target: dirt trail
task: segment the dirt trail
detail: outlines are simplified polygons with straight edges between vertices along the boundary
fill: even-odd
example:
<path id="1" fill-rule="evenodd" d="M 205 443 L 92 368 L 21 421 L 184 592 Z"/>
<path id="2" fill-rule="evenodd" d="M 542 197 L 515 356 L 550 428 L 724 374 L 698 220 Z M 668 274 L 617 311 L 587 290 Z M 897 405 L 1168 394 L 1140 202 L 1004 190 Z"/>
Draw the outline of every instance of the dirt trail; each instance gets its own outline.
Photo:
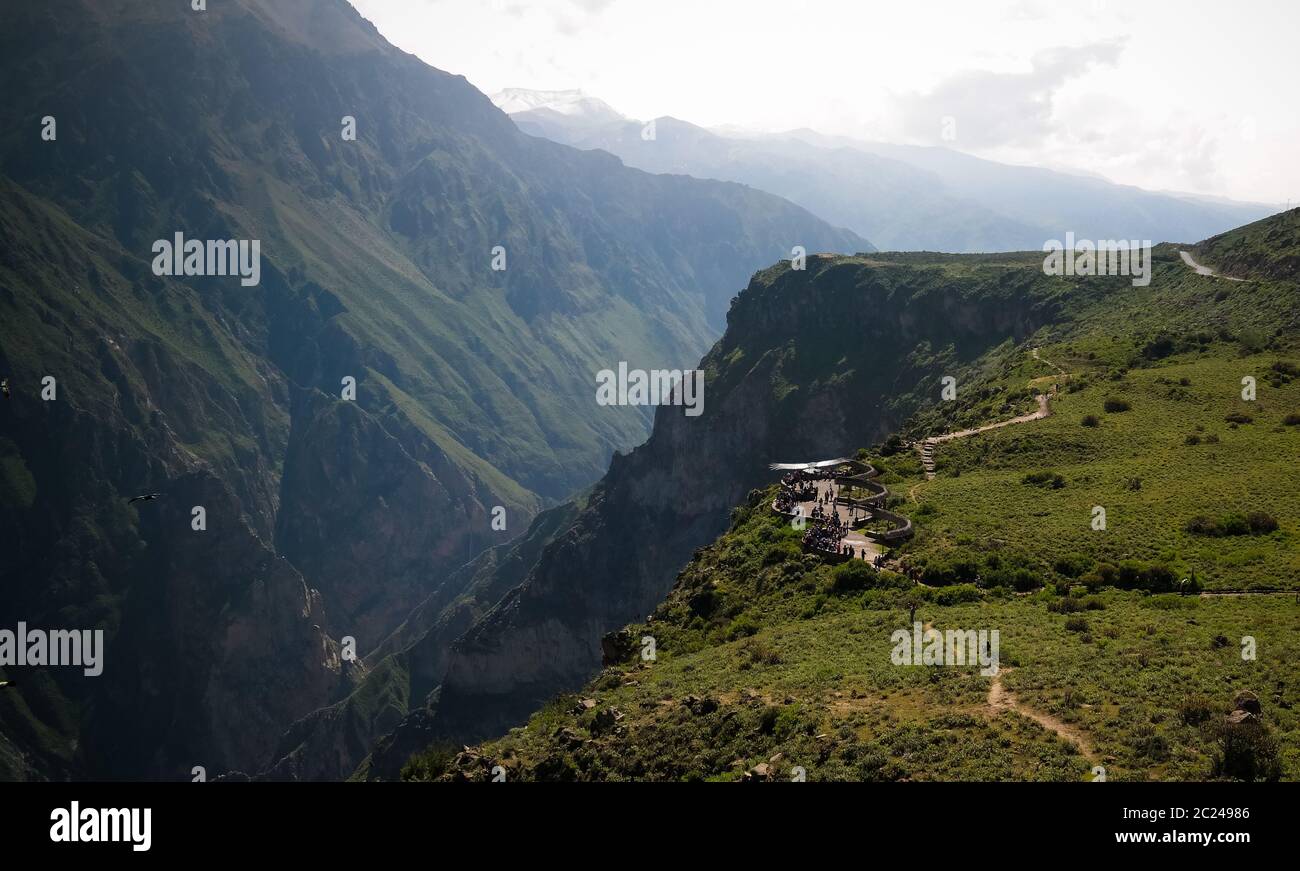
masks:
<path id="1" fill-rule="evenodd" d="M 1295 595 L 1300 602 L 1300 590 L 1226 590 L 1222 591 L 1203 591 L 1198 595 L 1203 598 L 1226 597 L 1263 596 L 1288 596 Z"/>
<path id="2" fill-rule="evenodd" d="M 954 432 L 928 438 L 927 441 L 934 443 L 939 443 L 958 438 L 962 438 L 1007 426 L 1045 418 L 1051 415 L 1048 394 L 1041 394 L 1037 397 L 1038 409 L 1034 412 L 1011 419 L 993 423 L 974 428 Z"/>
<path id="3" fill-rule="evenodd" d="M 1035 412 L 1010 419 L 977 427 L 925 438 L 915 444 L 915 449 L 920 453 L 926 480 L 932 480 L 935 476 L 934 452 L 938 444 L 951 440 L 970 436 L 1008 426 L 1045 418 L 1051 415 L 1050 400 L 1055 393 L 1055 384 L 1050 392 L 1037 395 L 1038 408 Z M 1062 367 L 1040 356 L 1039 349 L 1035 348 L 1030 351 L 1033 359 L 1051 367 L 1067 379 L 1071 377 Z M 908 494 L 915 501 L 915 486 Z M 1031 380 L 1031 385 L 1044 380 L 1044 377 Z M 1045 376 L 1050 379 L 1056 376 Z"/>
<path id="4" fill-rule="evenodd" d="M 1043 728 L 1054 732 L 1064 739 L 1075 745 L 1088 760 L 1095 763 L 1097 759 L 1096 752 L 1087 736 L 1082 730 L 1051 715 L 1028 707 L 1020 703 L 1014 694 L 1005 688 L 1002 683 L 1002 676 L 1010 669 L 1002 668 L 992 681 L 987 700 L 988 707 L 996 713 L 1005 710 L 1011 710 L 1037 723 Z"/>
<path id="5" fill-rule="evenodd" d="M 1035 360 L 1042 362 L 1053 368 L 1063 375 L 1070 375 L 1062 367 L 1049 360 L 1040 356 L 1039 349 L 1036 348 L 1032 350 L 1032 355 Z"/>
<path id="6" fill-rule="evenodd" d="M 1230 281 L 1242 282 L 1246 279 L 1236 278 L 1220 274 L 1211 268 L 1198 264 L 1189 252 L 1184 250 L 1180 250 L 1179 254 L 1186 265 L 1195 270 L 1198 275 L 1223 278 Z"/>

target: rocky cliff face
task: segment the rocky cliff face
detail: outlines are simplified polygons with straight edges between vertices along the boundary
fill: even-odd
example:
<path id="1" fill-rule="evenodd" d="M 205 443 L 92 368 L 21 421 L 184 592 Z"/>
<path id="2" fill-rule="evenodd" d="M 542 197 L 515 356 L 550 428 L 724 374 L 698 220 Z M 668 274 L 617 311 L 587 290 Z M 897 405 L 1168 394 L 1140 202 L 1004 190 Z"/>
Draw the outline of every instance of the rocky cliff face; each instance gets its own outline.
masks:
<path id="1" fill-rule="evenodd" d="M 305 393 L 296 412 L 285 459 L 281 506 L 275 540 L 279 551 L 308 577 L 318 579 L 319 587 L 331 606 L 331 618 L 341 631 L 358 638 L 361 654 L 368 654 L 428 593 L 427 584 L 446 566 L 462 563 L 491 543 L 490 509 L 507 500 L 457 466 L 436 444 L 388 429 L 393 421 L 384 421 L 352 405 Z"/>

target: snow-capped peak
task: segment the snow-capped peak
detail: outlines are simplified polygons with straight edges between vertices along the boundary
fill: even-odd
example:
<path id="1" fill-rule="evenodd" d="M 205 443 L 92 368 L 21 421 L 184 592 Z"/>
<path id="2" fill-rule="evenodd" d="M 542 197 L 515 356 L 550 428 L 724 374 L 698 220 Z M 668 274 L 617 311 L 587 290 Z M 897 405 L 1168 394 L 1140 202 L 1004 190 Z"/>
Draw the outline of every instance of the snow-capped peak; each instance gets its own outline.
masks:
<path id="1" fill-rule="evenodd" d="M 545 91 L 522 88 L 508 88 L 493 94 L 490 98 L 497 107 L 509 115 L 539 109 L 546 109 L 566 116 L 586 118 L 592 120 L 626 120 L 624 116 L 600 99 L 585 95 L 580 89 L 556 90 Z"/>

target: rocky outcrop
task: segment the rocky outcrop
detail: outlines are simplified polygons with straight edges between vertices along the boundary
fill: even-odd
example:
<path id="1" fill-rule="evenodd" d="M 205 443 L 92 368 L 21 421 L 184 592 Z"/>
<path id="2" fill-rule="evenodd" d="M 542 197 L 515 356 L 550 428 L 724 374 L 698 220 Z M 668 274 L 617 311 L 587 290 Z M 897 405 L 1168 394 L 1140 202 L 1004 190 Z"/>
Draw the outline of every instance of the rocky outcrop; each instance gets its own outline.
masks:
<path id="1" fill-rule="evenodd" d="M 439 737 L 432 719 L 452 643 L 514 586 L 520 583 L 541 552 L 576 517 L 577 505 L 569 504 L 540 513 L 523 536 L 492 548 L 448 576 L 408 615 L 407 619 L 368 656 L 369 668 L 359 685 L 345 698 L 296 721 L 281 737 L 270 763 L 253 778 L 268 780 L 341 780 L 359 771 L 375 779 L 396 780 L 406 759 Z"/>

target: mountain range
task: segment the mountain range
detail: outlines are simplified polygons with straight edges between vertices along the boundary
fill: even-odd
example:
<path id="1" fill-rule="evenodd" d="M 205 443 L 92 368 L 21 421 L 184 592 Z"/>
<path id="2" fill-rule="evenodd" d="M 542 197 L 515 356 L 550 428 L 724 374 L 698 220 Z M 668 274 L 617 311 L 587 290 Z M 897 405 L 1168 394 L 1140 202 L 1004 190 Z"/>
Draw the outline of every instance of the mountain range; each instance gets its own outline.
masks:
<path id="1" fill-rule="evenodd" d="M 1080 239 L 1130 239 L 1158 241 L 1196 241 L 1279 211 L 1279 207 L 1150 192 L 1085 175 L 993 162 L 944 147 L 902 145 L 828 136 L 807 129 L 763 134 L 721 134 L 670 116 L 644 122 L 627 118 L 606 103 L 575 90 L 538 92 L 515 88 L 492 97 L 524 132 L 585 149 L 608 151 L 629 165 L 654 172 L 736 181 L 786 197 L 831 222 L 867 236 L 880 250 L 927 250 L 962 253 L 1041 249 L 1046 240 L 1063 239 L 1068 231 Z"/>
<path id="2" fill-rule="evenodd" d="M 1115 694 L 1139 695 L 1142 721 L 1113 750 L 1130 772 L 1195 774 L 1191 760 L 1157 759 L 1161 741 L 1209 752 L 1210 738 L 1173 729 L 1178 667 L 1162 659 L 1179 606 L 1138 601 L 1154 556 L 1222 591 L 1236 579 L 1300 588 L 1286 544 L 1300 519 L 1280 506 L 1297 484 L 1286 441 L 1293 433 L 1297 215 L 1248 204 L 1197 201 L 932 149 L 833 140 L 807 131 L 739 139 L 663 117 L 648 127 L 579 92 L 504 91 L 494 98 L 392 46 L 345 0 L 231 0 L 203 9 L 138 0 L 0 0 L 0 86 L 8 96 L 0 115 L 0 428 L 0 625 L 104 631 L 103 673 L 0 664 L 0 780 L 191 780 L 196 769 L 221 780 L 476 779 L 489 759 L 528 779 L 730 778 L 777 753 L 826 754 L 825 778 L 977 777 L 990 771 L 945 755 L 908 770 L 889 755 L 920 757 L 915 730 L 854 706 L 895 679 L 845 672 L 859 633 L 885 627 L 917 592 L 897 574 L 836 574 L 770 514 L 774 463 L 857 454 L 880 465 L 897 509 L 920 529 L 894 566 L 924 578 L 928 605 L 994 609 L 1058 645 L 1072 639 L 1050 608 L 1086 609 L 1070 585 L 1086 576 L 1121 622 L 1072 647 L 1059 674 L 1023 652 L 1021 692 L 1040 704 L 1092 662 L 1136 682 L 1119 687 L 1088 671 L 1099 717 L 1121 715 Z M 1153 281 L 1043 274 L 1040 246 L 1065 235 L 1203 242 L 1155 247 Z M 706 412 L 597 404 L 596 373 L 620 366 L 703 370 Z M 928 479 L 904 443 L 1025 413 L 1052 379 L 1065 375 L 1048 437 L 981 441 L 941 457 L 940 478 Z M 175 238 L 258 242 L 261 281 L 156 269 L 157 246 Z M 1196 511 L 1224 517 L 1255 492 L 1279 515 L 1271 534 L 1205 545 Z M 1252 600 L 1196 629 L 1196 668 L 1249 620 L 1284 653 L 1292 643 Z M 1005 772 L 1072 777 L 1079 761 L 1019 724 Z M 1099 485 L 1121 491 L 1116 518 L 1146 518 L 1099 544 L 1069 525 Z M 893 703 L 965 704 L 986 687 L 924 679 Z M 1269 664 L 1267 699 L 1286 733 L 1293 692 Z M 635 661 L 628 642 L 639 633 L 659 637 L 665 667 Z M 852 686 L 851 723 L 824 721 L 841 683 Z M 1233 400 L 1245 370 L 1264 384 L 1260 409 Z M 1139 659 L 1168 669 L 1155 691 L 1132 676 Z M 1136 413 L 1079 423 L 1123 395 Z M 977 729 L 965 708 L 927 730 Z M 1197 274 L 1182 252 L 1240 280 Z M 1164 461 L 1153 471 L 1133 462 L 1137 444 Z M 1032 490 L 1061 468 L 1062 494 Z M 945 376 L 961 385 L 956 402 L 939 401 Z M 1007 749 L 980 731 L 988 759 Z"/>

